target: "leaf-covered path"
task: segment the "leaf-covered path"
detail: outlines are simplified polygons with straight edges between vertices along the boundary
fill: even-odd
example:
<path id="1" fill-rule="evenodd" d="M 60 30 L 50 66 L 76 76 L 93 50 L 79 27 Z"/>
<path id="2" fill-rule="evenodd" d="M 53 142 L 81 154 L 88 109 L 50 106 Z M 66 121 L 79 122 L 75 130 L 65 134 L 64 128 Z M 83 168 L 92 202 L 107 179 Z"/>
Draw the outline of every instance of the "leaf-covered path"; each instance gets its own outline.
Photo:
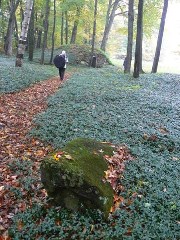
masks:
<path id="1" fill-rule="evenodd" d="M 24 90 L 15 93 L 3 94 L 0 97 L 0 167 L 0 209 L 1 214 L 0 219 L 0 232 L 4 232 L 8 228 L 12 218 L 16 211 L 23 210 L 26 205 L 19 201 L 19 204 L 15 204 L 13 197 L 8 196 L 5 186 L 12 186 L 17 184 L 16 180 L 17 176 L 13 176 L 7 167 L 7 163 L 15 159 L 23 159 L 40 160 L 51 150 L 51 146 L 46 146 L 38 140 L 32 138 L 28 138 L 27 132 L 32 128 L 33 124 L 33 119 L 35 115 L 42 111 L 48 106 L 46 101 L 49 96 L 56 92 L 62 83 L 59 81 L 59 77 L 53 77 L 53 78 L 43 81 L 28 88 Z M 65 81 L 69 76 L 67 73 Z M 34 169 L 35 171 L 38 169 Z"/>
<path id="2" fill-rule="evenodd" d="M 37 141 L 29 140 L 27 136 L 27 132 L 31 129 L 32 125 L 33 125 L 32 120 L 35 115 L 45 109 L 47 105 L 46 100 L 48 96 L 53 94 L 58 89 L 61 84 L 59 77 L 55 77 L 48 80 L 42 82 L 24 90 L 16 93 L 4 94 L 0 96 L 0 138 L 1 136 L 0 142 L 1 148 L 0 157 L 1 161 L 10 158 L 20 157 L 33 154 L 37 154 L 37 151 L 34 152 L 34 147 L 38 148 Z M 46 153 L 42 153 L 43 156 Z M 41 146 L 39 150 L 40 152 Z"/>

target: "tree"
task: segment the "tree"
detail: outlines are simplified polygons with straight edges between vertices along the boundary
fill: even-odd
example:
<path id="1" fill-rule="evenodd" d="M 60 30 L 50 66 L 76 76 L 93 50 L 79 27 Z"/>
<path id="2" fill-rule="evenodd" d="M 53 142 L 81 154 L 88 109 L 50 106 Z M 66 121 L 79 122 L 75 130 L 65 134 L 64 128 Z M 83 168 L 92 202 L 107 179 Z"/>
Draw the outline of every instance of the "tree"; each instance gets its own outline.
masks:
<path id="1" fill-rule="evenodd" d="M 31 16 L 29 27 L 28 36 L 28 43 L 29 57 L 29 61 L 33 61 L 34 45 L 35 44 L 34 37 L 34 4 L 33 4 Z"/>
<path id="2" fill-rule="evenodd" d="M 137 27 L 136 44 L 135 54 L 134 71 L 133 76 L 134 78 L 138 78 L 139 77 L 140 67 L 140 62 L 142 59 L 141 60 L 142 40 L 142 34 L 143 18 L 143 4 L 144 4 L 143 0 L 139 0 L 138 5 L 138 12 L 137 23 Z"/>
<path id="3" fill-rule="evenodd" d="M 70 43 L 73 44 L 75 44 L 76 40 L 77 33 L 78 23 L 79 25 L 80 11 L 81 10 L 78 6 L 76 12 L 76 18 L 74 22 L 74 25 L 72 31 L 71 39 Z"/>
<path id="4" fill-rule="evenodd" d="M 64 41 L 64 12 L 62 12 L 61 21 L 61 45 L 63 45 Z"/>
<path id="5" fill-rule="evenodd" d="M 117 10 L 118 5 L 120 1 L 121 0 L 115 0 L 114 2 L 111 0 L 109 0 L 109 1 L 106 17 L 105 30 L 104 28 L 103 38 L 101 43 L 101 47 L 100 47 L 104 52 L 106 49 L 106 47 L 109 35 L 114 19 L 116 10 Z"/>
<path id="6" fill-rule="evenodd" d="M 47 46 L 47 37 L 48 33 L 49 21 L 48 22 L 50 7 L 50 0 L 46 0 L 45 14 L 44 25 L 44 33 L 43 42 L 42 46 L 41 59 L 40 63 L 43 64 L 44 64 L 44 55 L 45 49 Z"/>
<path id="7" fill-rule="evenodd" d="M 156 50 L 154 59 L 152 69 L 152 73 L 156 73 L 157 71 L 158 64 L 160 55 L 161 48 L 163 36 L 165 23 L 166 17 L 168 6 L 168 0 L 164 0 L 164 4 L 162 14 L 160 26 L 157 42 Z"/>
<path id="8" fill-rule="evenodd" d="M 69 12 L 65 11 L 65 43 L 68 44 L 68 13 Z"/>
<path id="9" fill-rule="evenodd" d="M 95 0 L 94 5 L 94 19 L 93 28 L 92 43 L 91 53 L 90 66 L 96 67 L 96 58 L 92 55 L 94 55 L 95 42 L 96 32 L 96 28 L 97 12 L 97 8 L 98 0 Z"/>
<path id="10" fill-rule="evenodd" d="M 21 67 L 22 65 L 22 60 L 24 55 L 26 42 L 27 40 L 27 36 L 29 25 L 30 20 L 31 16 L 32 8 L 33 4 L 33 0 L 27 0 L 26 3 L 25 11 L 24 16 L 24 21 L 23 19 L 21 34 L 19 38 L 18 48 L 16 57 L 16 61 L 15 65 L 18 67 Z"/>
<path id="11" fill-rule="evenodd" d="M 53 59 L 54 45 L 54 37 L 55 33 L 56 21 L 56 0 L 54 0 L 54 17 L 53 24 L 52 39 L 52 48 L 51 53 L 50 64 L 52 64 Z"/>
<path id="12" fill-rule="evenodd" d="M 5 38 L 5 42 L 4 46 L 5 54 L 11 56 L 12 54 L 12 36 L 14 31 L 14 27 L 16 19 L 15 13 L 19 4 L 20 0 L 17 0 L 16 2 L 13 0 L 10 1 L 10 7 L 9 5 L 10 10 L 10 14 L 8 24 L 7 30 Z"/>
<path id="13" fill-rule="evenodd" d="M 134 0 L 129 0 L 128 11 L 128 40 L 127 47 L 126 60 L 126 64 L 124 64 L 124 72 L 126 73 L 130 73 L 131 66 L 132 54 L 133 38 L 133 31 L 134 15 Z"/>

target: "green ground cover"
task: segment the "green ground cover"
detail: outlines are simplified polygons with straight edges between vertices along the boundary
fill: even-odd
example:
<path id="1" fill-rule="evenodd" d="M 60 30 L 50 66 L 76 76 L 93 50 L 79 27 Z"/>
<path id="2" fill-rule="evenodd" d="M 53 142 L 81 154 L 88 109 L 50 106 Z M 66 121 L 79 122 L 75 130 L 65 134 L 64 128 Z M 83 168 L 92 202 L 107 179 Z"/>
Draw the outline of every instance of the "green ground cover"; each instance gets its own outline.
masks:
<path id="1" fill-rule="evenodd" d="M 40 51 L 37 50 L 34 55 L 35 59 L 33 62 L 29 62 L 27 53 L 26 52 L 22 67 L 15 67 L 15 57 L 9 57 L 2 55 L 0 57 L 0 93 L 9 93 L 16 92 L 18 91 L 26 88 L 33 84 L 37 83 L 43 80 L 48 79 L 51 77 L 60 75 L 59 74 L 58 69 L 53 65 L 49 64 L 50 55 L 50 51 L 46 51 L 45 58 L 45 60 L 46 64 L 44 65 L 37 64 L 37 62 L 39 62 Z M 68 64 L 67 72 L 71 73 L 76 71 L 77 70 L 76 66 L 72 66 L 71 64 Z M 83 66 L 78 66 L 79 69 L 83 68 Z M 54 54 L 58 53 L 57 49 Z"/>
<path id="2" fill-rule="evenodd" d="M 58 71 L 57 70 L 54 66 L 46 65 L 39 65 L 32 63 L 30 63 L 25 60 L 22 67 L 19 68 L 15 67 L 15 58 L 11 57 L 12 58 L 0 56 L 0 93 L 6 93 L 15 92 L 28 87 L 31 85 L 54 76 L 58 75 Z"/>
<path id="3" fill-rule="evenodd" d="M 101 141 L 108 141 L 119 144 L 124 143 L 129 147 L 136 160 L 128 163 L 121 183 L 124 185 L 124 191 L 120 194 L 126 199 L 131 199 L 134 192 L 138 195 L 126 210 L 123 205 L 106 223 L 102 218 L 100 213 L 86 214 L 72 213 L 60 208 L 46 209 L 41 203 L 34 203 L 34 207 L 16 215 L 11 230 L 14 239 L 112 239 L 156 239 L 176 240 L 180 238 L 180 157 L 180 101 L 179 97 L 180 89 L 180 75 L 166 74 L 143 74 L 139 79 L 135 79 L 118 71 L 114 66 L 101 69 L 87 69 L 83 72 L 77 73 L 63 85 L 56 94 L 49 98 L 48 109 L 36 117 L 35 122 L 37 126 L 30 134 L 52 144 L 55 148 L 59 149 L 72 139 L 80 137 L 94 138 Z M 19 220 L 23 222 L 21 230 L 17 229 Z"/>

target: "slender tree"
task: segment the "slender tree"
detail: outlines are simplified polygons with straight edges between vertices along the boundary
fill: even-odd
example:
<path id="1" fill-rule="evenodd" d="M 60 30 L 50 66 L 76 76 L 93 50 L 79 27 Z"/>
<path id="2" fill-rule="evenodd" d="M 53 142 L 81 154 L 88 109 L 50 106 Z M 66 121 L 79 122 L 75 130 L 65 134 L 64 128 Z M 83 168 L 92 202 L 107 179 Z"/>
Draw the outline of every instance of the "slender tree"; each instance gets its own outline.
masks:
<path id="1" fill-rule="evenodd" d="M 28 35 L 28 45 L 29 57 L 29 61 L 33 61 L 34 46 L 35 42 L 34 29 L 34 4 L 33 4 L 31 16 L 29 28 Z"/>
<path id="2" fill-rule="evenodd" d="M 142 34 L 143 18 L 143 8 L 144 0 L 139 0 L 138 5 L 138 10 L 137 23 L 137 27 L 136 44 L 135 54 L 134 71 L 133 76 L 134 78 L 138 78 L 139 77 L 140 69 L 141 53 L 142 38 Z"/>
<path id="3" fill-rule="evenodd" d="M 98 0 L 95 0 L 94 3 L 94 14 L 93 29 L 92 39 L 91 48 L 91 54 L 89 64 L 89 66 L 96 67 L 96 56 L 94 54 L 95 45 L 96 31 L 96 26 L 97 16 L 97 12 Z"/>
<path id="4" fill-rule="evenodd" d="M 65 15 L 65 41 L 67 45 L 68 43 L 68 13 L 66 10 Z"/>
<path id="5" fill-rule="evenodd" d="M 102 40 L 101 45 L 100 49 L 101 48 L 104 52 L 106 49 L 106 47 L 110 31 L 115 17 L 115 13 L 117 9 L 118 5 L 120 1 L 121 0 L 115 0 L 114 2 L 111 0 L 109 0 L 109 2 L 106 16 L 106 20 L 105 27 Z"/>
<path id="6" fill-rule="evenodd" d="M 33 0 L 27 0 L 26 3 L 24 18 L 22 25 L 21 35 L 20 36 L 19 40 L 17 53 L 16 57 L 16 61 L 15 65 L 18 67 L 21 67 L 22 65 L 22 60 L 24 55 L 26 42 L 27 40 L 27 36 L 29 25 L 32 9 L 33 4 Z"/>
<path id="7" fill-rule="evenodd" d="M 43 64 L 44 64 L 44 57 L 45 49 L 47 46 L 47 38 L 48 32 L 49 22 L 48 17 L 49 19 L 50 5 L 50 0 L 46 0 L 45 14 L 44 25 L 44 31 L 43 42 L 42 46 L 41 59 L 40 63 Z"/>
<path id="8" fill-rule="evenodd" d="M 76 18 L 74 22 L 74 25 L 72 31 L 71 39 L 70 43 L 73 44 L 75 44 L 77 35 L 77 30 L 79 22 L 80 14 L 80 7 L 77 7 L 76 14 Z"/>
<path id="9" fill-rule="evenodd" d="M 11 0 L 10 3 L 10 15 L 8 23 L 8 26 L 5 38 L 4 48 L 5 54 L 11 56 L 12 54 L 12 36 L 14 32 L 14 27 L 16 19 L 15 18 L 15 13 L 20 1 L 21 0 L 17 0 L 16 2 L 13 0 Z"/>
<path id="10" fill-rule="evenodd" d="M 156 50 L 154 59 L 152 69 L 152 73 L 156 73 L 157 71 L 159 60 L 161 48 L 163 36 L 165 23 L 167 11 L 168 9 L 168 0 L 164 0 L 164 4 L 162 14 L 160 26 L 157 42 Z"/>
<path id="11" fill-rule="evenodd" d="M 61 21 L 61 45 L 65 44 L 64 43 L 64 12 L 62 12 Z"/>
<path id="12" fill-rule="evenodd" d="M 126 58 L 124 62 L 124 72 L 126 73 L 130 73 L 132 57 L 133 38 L 133 31 L 134 15 L 134 0 L 129 0 L 128 11 L 128 38 L 127 49 Z"/>
<path id="13" fill-rule="evenodd" d="M 50 63 L 51 65 L 53 60 L 54 46 L 54 37 L 55 33 L 56 21 L 56 0 L 54 0 L 53 4 L 54 6 L 54 15 L 53 24 L 52 39 L 52 47 L 51 52 Z"/>

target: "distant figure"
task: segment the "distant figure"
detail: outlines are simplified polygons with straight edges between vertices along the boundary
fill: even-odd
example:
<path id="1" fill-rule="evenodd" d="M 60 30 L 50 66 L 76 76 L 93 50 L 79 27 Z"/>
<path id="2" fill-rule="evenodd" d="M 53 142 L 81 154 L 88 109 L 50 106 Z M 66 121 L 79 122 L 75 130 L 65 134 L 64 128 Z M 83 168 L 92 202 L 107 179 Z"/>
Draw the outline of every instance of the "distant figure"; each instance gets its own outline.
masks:
<path id="1" fill-rule="evenodd" d="M 65 51 L 63 50 L 61 54 L 55 56 L 54 61 L 53 59 L 55 66 L 59 69 L 59 73 L 60 79 L 62 81 L 64 78 L 65 71 L 66 67 L 66 63 L 68 63 L 68 58 Z"/>

